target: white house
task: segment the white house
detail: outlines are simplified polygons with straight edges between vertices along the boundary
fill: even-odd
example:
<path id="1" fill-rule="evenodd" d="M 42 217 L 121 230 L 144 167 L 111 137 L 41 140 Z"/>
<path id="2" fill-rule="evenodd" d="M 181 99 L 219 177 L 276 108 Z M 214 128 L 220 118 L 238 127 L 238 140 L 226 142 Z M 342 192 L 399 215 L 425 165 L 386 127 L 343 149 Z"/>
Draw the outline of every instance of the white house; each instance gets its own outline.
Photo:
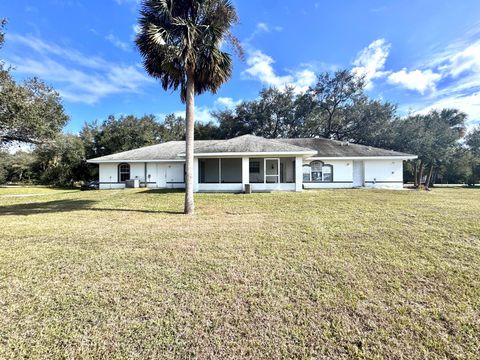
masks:
<path id="1" fill-rule="evenodd" d="M 303 189 L 326 188 L 342 188 L 365 187 L 399 189 L 403 187 L 403 161 L 417 158 L 417 156 L 383 149 L 320 138 L 278 139 L 267 139 L 251 135 L 245 135 L 227 140 L 195 141 L 194 152 L 194 188 L 196 192 L 220 191 L 225 192 L 240 192 L 245 190 L 245 185 L 250 184 L 252 191 L 299 191 Z M 184 188 L 185 160 L 185 141 L 173 141 L 88 160 L 88 162 L 99 164 L 99 180 L 101 189 L 125 188 L 128 180 L 139 180 L 134 183 L 151 188 Z"/>

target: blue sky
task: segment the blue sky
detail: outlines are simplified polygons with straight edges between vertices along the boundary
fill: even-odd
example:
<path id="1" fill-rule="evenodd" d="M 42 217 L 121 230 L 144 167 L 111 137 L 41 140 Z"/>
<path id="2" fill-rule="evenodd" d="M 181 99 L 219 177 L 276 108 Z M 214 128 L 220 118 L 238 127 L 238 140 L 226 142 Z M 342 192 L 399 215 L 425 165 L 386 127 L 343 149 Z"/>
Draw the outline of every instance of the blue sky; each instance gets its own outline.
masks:
<path id="1" fill-rule="evenodd" d="M 300 91 L 315 82 L 315 73 L 348 67 L 368 78 L 368 95 L 397 103 L 401 113 L 427 111 L 432 108 L 457 107 L 469 114 L 469 126 L 480 122 L 480 2 L 476 0 L 360 1 L 306 1 L 280 0 L 244 1 L 234 0 L 241 20 L 233 32 L 243 43 L 246 50 L 246 61 L 235 60 L 233 77 L 216 95 L 206 94 L 197 98 L 196 120 L 208 121 L 212 110 L 233 107 L 238 101 L 254 99 L 263 86 L 294 86 Z M 17 0 L 0 2 L 0 17 L 7 17 L 9 21 L 5 46 L 0 52 L 0 57 L 15 67 L 14 76 L 20 80 L 27 77 L 37 76 L 56 88 L 62 95 L 66 110 L 71 119 L 65 131 L 78 132 L 85 121 L 102 120 L 110 114 L 155 114 L 161 117 L 172 112 L 184 113 L 178 93 L 165 91 L 143 71 L 140 57 L 133 44 L 138 11 L 138 0 Z"/>

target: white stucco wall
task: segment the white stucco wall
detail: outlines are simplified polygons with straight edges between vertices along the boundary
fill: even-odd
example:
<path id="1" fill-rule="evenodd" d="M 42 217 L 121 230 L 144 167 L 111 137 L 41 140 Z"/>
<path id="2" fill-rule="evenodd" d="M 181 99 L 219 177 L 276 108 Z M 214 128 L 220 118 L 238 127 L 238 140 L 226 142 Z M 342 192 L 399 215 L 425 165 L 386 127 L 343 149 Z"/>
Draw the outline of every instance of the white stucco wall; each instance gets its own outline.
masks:
<path id="1" fill-rule="evenodd" d="M 180 188 L 184 187 L 183 162 L 177 162 L 165 163 L 147 163 L 147 175 L 146 179 L 149 183 L 147 186 L 151 188 Z M 99 180 L 101 189 L 114 189 L 125 188 L 124 183 L 118 183 L 118 165 L 121 163 L 101 163 L 99 166 Z M 142 163 L 130 163 L 130 179 L 138 179 L 141 181 L 145 181 L 145 163 L 141 162 Z"/>
<path id="2" fill-rule="evenodd" d="M 145 181 L 145 164 L 143 163 L 131 163 L 130 166 L 130 179 L 138 179 L 141 181 Z"/>
<path id="3" fill-rule="evenodd" d="M 166 165 L 166 177 L 167 187 L 170 187 L 167 185 L 171 184 L 170 185 L 174 183 L 179 184 L 184 184 L 184 163 L 169 163 L 164 165 Z"/>
<path id="4" fill-rule="evenodd" d="M 365 186 L 372 188 L 385 188 L 398 189 L 403 188 L 403 160 L 368 160 L 364 162 L 365 166 Z"/>
<path id="5" fill-rule="evenodd" d="M 118 183 L 118 163 L 103 163 L 99 165 L 99 183 L 100 181 L 99 189 L 122 189 L 126 185 Z"/>
<path id="6" fill-rule="evenodd" d="M 399 159 L 392 160 L 363 160 L 364 167 L 365 187 L 378 188 L 399 189 L 403 188 L 403 161 Z M 179 162 L 147 163 L 147 179 L 149 187 L 168 188 L 184 188 L 184 162 Z M 327 183 L 303 183 L 304 189 L 341 188 L 353 188 L 353 160 L 324 160 L 325 164 L 333 165 L 333 182 Z M 237 161 L 239 169 L 227 169 L 235 174 L 235 178 L 244 179 L 237 184 L 206 184 L 202 185 L 198 184 L 198 159 L 195 176 L 195 191 L 243 191 L 243 185 L 256 178 L 255 174 L 241 176 L 242 161 L 244 169 L 249 167 L 249 158 Z M 101 163 L 99 167 L 100 189 L 110 189 L 125 188 L 124 184 L 118 182 L 118 163 Z M 272 190 L 301 190 L 302 182 L 297 181 L 302 179 L 301 162 L 296 170 L 297 184 L 287 185 L 263 184 L 263 161 L 260 157 L 261 174 L 258 178 L 262 183 L 251 187 L 253 191 Z M 145 174 L 145 163 L 130 163 L 131 179 L 137 178 L 144 182 Z M 292 158 L 283 159 L 285 176 L 284 181 L 292 181 L 294 172 Z M 312 161 L 303 160 L 303 165 Z"/>

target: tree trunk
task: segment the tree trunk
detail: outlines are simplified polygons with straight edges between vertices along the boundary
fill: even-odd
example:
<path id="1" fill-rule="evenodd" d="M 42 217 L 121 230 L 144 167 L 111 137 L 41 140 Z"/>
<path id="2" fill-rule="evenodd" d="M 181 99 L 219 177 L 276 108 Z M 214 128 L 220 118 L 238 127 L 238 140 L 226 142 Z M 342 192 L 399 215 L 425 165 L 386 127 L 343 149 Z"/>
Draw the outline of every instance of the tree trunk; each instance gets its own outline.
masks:
<path id="1" fill-rule="evenodd" d="M 418 188 L 418 161 L 415 161 L 414 164 L 414 187 L 417 188 Z"/>
<path id="2" fill-rule="evenodd" d="M 194 180 L 194 169 L 193 165 L 194 161 L 194 98 L 195 88 L 192 71 L 190 71 L 187 76 L 186 103 L 186 160 L 185 189 L 185 201 L 184 214 L 194 214 L 194 195 L 193 190 Z"/>
<path id="3" fill-rule="evenodd" d="M 418 172 L 418 187 L 421 187 L 422 180 L 423 174 L 423 162 L 424 161 L 420 160 Z"/>
<path id="4" fill-rule="evenodd" d="M 432 163 L 430 166 L 430 168 L 429 173 L 425 182 L 425 189 L 427 190 L 429 189 L 432 178 L 433 168 L 434 168 L 434 164 Z"/>

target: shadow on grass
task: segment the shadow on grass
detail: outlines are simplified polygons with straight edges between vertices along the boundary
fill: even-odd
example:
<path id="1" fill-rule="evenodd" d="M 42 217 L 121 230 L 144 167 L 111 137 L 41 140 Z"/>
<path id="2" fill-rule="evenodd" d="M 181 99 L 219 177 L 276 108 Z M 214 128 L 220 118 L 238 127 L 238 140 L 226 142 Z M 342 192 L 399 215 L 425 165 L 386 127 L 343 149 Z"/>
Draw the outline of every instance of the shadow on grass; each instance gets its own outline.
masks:
<path id="1" fill-rule="evenodd" d="M 59 213 L 85 210 L 92 211 L 128 212 L 134 212 L 156 214 L 181 214 L 183 212 L 163 210 L 151 210 L 133 209 L 111 208 L 99 208 L 91 207 L 97 202 L 93 200 L 54 200 L 56 201 L 41 202 L 22 204 L 17 204 L 4 206 L 0 206 L 0 216 L 5 215 L 28 215 L 52 213 Z"/>
<path id="2" fill-rule="evenodd" d="M 146 189 L 137 193 L 138 194 L 162 194 L 179 193 L 183 193 L 186 191 L 183 189 Z"/>

